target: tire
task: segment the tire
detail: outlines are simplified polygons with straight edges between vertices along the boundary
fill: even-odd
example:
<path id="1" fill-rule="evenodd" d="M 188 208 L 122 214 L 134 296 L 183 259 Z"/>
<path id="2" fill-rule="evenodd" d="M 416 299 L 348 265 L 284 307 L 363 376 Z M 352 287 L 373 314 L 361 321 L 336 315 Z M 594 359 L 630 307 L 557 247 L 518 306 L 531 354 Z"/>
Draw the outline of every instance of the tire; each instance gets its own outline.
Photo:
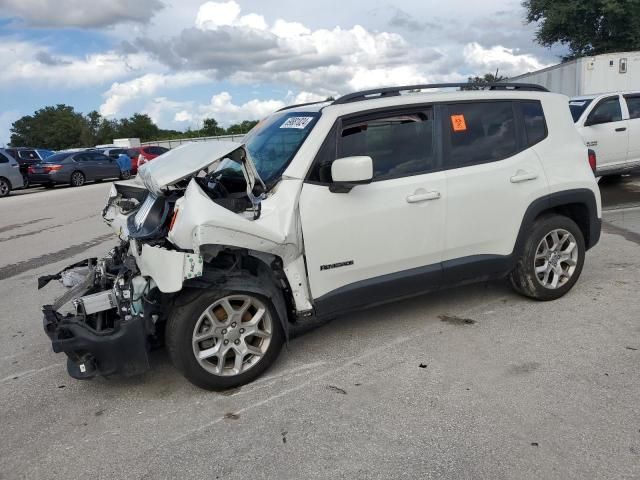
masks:
<path id="1" fill-rule="evenodd" d="M 119 178 L 122 180 L 126 180 L 131 178 L 131 171 L 127 170 L 122 172 L 121 173 Z"/>
<path id="2" fill-rule="evenodd" d="M 46 189 L 52 189 L 56 186 L 55 185 L 54 183 L 47 183 L 42 186 Z"/>
<path id="3" fill-rule="evenodd" d="M 86 181 L 86 178 L 84 174 L 80 171 L 74 171 L 71 176 L 70 181 L 71 186 L 76 187 L 80 187 L 84 185 Z"/>
<path id="4" fill-rule="evenodd" d="M 11 190 L 11 183 L 6 179 L 2 177 L 0 177 L 0 198 L 5 197 L 6 197 L 10 194 Z"/>
<path id="5" fill-rule="evenodd" d="M 248 292 L 212 289 L 208 290 L 186 292 L 176 299 L 176 304 L 187 302 L 172 311 L 165 330 L 167 348 L 171 359 L 176 368 L 193 384 L 206 390 L 221 390 L 240 386 L 248 383 L 260 375 L 271 366 L 277 358 L 284 342 L 284 334 L 280 320 L 272 303 L 267 297 Z M 201 360 L 195 357 L 197 353 L 210 356 Z M 245 333 L 251 328 L 257 335 Z M 196 333 L 200 335 L 199 340 L 195 338 Z"/>
<path id="6" fill-rule="evenodd" d="M 23 179 L 23 188 L 27 189 L 30 185 L 29 179 L 28 175 L 22 175 Z"/>
<path id="7" fill-rule="evenodd" d="M 567 217 L 558 215 L 540 217 L 534 222 L 524 246 L 523 252 L 510 276 L 511 284 L 516 291 L 528 297 L 542 301 L 554 300 L 563 296 L 570 290 L 577 281 L 583 268 L 586 248 L 582 232 L 575 222 Z"/>

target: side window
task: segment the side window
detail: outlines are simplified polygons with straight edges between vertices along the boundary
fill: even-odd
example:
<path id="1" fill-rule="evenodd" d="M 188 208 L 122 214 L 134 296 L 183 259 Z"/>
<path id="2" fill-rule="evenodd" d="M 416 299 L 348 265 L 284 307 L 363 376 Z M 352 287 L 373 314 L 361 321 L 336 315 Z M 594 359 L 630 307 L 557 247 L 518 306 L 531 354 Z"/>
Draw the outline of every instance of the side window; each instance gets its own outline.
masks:
<path id="1" fill-rule="evenodd" d="M 430 107 L 419 113 L 397 114 L 386 117 L 362 121 L 344 126 L 338 137 L 338 157 L 358 156 L 362 155 L 371 157 L 373 161 L 374 181 L 409 176 L 432 171 L 434 167 L 433 128 L 433 111 Z"/>
<path id="2" fill-rule="evenodd" d="M 622 120 L 622 116 L 620 104 L 618 96 L 605 99 L 600 102 L 589 115 L 584 125 L 593 125 L 614 122 Z"/>
<path id="3" fill-rule="evenodd" d="M 0 164 L 9 163 L 9 159 L 4 154 L 0 153 Z"/>
<path id="4" fill-rule="evenodd" d="M 130 149 L 126 151 L 126 154 L 131 158 L 137 158 L 140 152 L 134 149 Z"/>
<path id="5" fill-rule="evenodd" d="M 454 104 L 448 105 L 447 127 L 450 133 L 450 150 L 447 161 L 449 168 L 453 168 L 501 160 L 515 154 L 518 150 L 515 121 L 512 102 L 505 101 L 497 102 L 481 102 Z"/>
<path id="6" fill-rule="evenodd" d="M 73 159 L 74 161 L 79 162 L 85 162 L 89 160 L 89 158 L 87 154 L 80 154 L 73 157 Z"/>
<path id="7" fill-rule="evenodd" d="M 544 114 L 541 103 L 538 101 L 525 101 L 523 102 L 519 102 L 523 118 L 527 140 L 527 145 L 532 146 L 546 138 L 547 134 L 546 124 Z"/>
<path id="8" fill-rule="evenodd" d="M 636 119 L 640 118 L 640 96 L 630 96 L 625 98 L 629 112 L 630 119 Z"/>

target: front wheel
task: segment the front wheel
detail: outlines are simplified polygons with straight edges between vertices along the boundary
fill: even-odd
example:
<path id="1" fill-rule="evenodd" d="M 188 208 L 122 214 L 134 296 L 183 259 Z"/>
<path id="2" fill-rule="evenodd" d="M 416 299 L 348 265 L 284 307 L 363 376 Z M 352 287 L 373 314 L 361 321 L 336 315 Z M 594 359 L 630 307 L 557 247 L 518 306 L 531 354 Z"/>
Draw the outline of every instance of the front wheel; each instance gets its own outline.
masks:
<path id="1" fill-rule="evenodd" d="M 554 215 L 541 218 L 535 221 L 524 247 L 524 251 L 518 261 L 516 267 L 510 276 L 511 283 L 515 290 L 524 295 L 539 300 L 553 300 L 561 297 L 571 289 L 580 276 L 584 263 L 586 248 L 582 232 L 575 222 L 569 218 L 559 215 Z"/>
<path id="2" fill-rule="evenodd" d="M 253 293 L 219 290 L 221 291 L 204 291 L 184 305 L 175 309 L 166 325 L 166 342 L 169 354 L 175 366 L 191 382 L 197 386 L 210 390 L 219 390 L 236 387 L 248 383 L 263 373 L 277 358 L 284 342 L 284 332 L 276 311 L 268 298 Z"/>

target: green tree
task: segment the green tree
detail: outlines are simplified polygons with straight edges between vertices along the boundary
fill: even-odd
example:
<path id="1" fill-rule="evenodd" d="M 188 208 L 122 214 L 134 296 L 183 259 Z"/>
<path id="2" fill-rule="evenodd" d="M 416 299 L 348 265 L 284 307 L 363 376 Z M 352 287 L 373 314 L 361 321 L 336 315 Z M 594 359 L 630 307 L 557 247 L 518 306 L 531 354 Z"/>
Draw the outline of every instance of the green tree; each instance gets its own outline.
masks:
<path id="1" fill-rule="evenodd" d="M 157 140 L 159 136 L 160 130 L 148 115 L 136 113 L 129 118 L 122 119 L 119 124 L 116 130 L 119 138 L 140 138 L 142 142 L 153 140 Z"/>
<path id="2" fill-rule="evenodd" d="M 82 146 L 83 136 L 86 132 L 86 119 L 72 107 L 62 104 L 55 106 L 47 106 L 37 111 L 32 115 L 25 116 L 14 122 L 11 128 L 11 146 L 27 146 L 47 148 L 55 150 Z"/>
<path id="3" fill-rule="evenodd" d="M 621 51 L 636 50 L 640 48 L 640 2 L 636 0 L 526 0 L 521 3 L 526 10 L 527 23 L 537 23 L 536 40 L 542 45 L 548 47 L 558 43 L 568 46 L 570 53 L 562 59 L 567 60 L 579 57 Z"/>
<path id="4" fill-rule="evenodd" d="M 224 129 L 219 126 L 217 121 L 213 118 L 205 118 L 203 121 L 203 126 L 199 133 L 202 136 L 213 136 L 220 135 L 224 133 Z"/>
<path id="5" fill-rule="evenodd" d="M 468 77 L 468 82 L 469 86 L 462 89 L 466 90 L 477 90 L 482 89 L 485 85 L 494 83 L 503 82 L 508 78 L 499 74 L 499 70 L 496 70 L 495 74 L 489 73 L 484 74 L 482 77 L 476 76 L 472 77 Z"/>
<path id="6" fill-rule="evenodd" d="M 227 135 L 232 135 L 244 134 L 248 132 L 256 125 L 257 125 L 258 121 L 256 120 L 249 121 L 248 119 L 244 121 L 230 126 L 226 130 Z"/>

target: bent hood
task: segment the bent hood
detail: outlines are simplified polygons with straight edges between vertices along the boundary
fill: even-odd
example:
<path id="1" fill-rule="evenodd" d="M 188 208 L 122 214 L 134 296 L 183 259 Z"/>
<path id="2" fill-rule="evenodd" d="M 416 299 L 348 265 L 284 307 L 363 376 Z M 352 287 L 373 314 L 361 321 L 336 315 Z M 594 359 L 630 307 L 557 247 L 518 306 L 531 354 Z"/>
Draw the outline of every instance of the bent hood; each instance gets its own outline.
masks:
<path id="1" fill-rule="evenodd" d="M 183 144 L 161 155 L 155 159 L 143 165 L 138 171 L 138 175 L 147 189 L 159 195 L 169 187 L 211 166 L 218 161 L 228 157 L 232 158 L 242 165 L 247 182 L 247 191 L 252 191 L 256 181 L 262 183 L 243 143 L 227 141 L 209 141 L 205 142 L 196 142 Z"/>

